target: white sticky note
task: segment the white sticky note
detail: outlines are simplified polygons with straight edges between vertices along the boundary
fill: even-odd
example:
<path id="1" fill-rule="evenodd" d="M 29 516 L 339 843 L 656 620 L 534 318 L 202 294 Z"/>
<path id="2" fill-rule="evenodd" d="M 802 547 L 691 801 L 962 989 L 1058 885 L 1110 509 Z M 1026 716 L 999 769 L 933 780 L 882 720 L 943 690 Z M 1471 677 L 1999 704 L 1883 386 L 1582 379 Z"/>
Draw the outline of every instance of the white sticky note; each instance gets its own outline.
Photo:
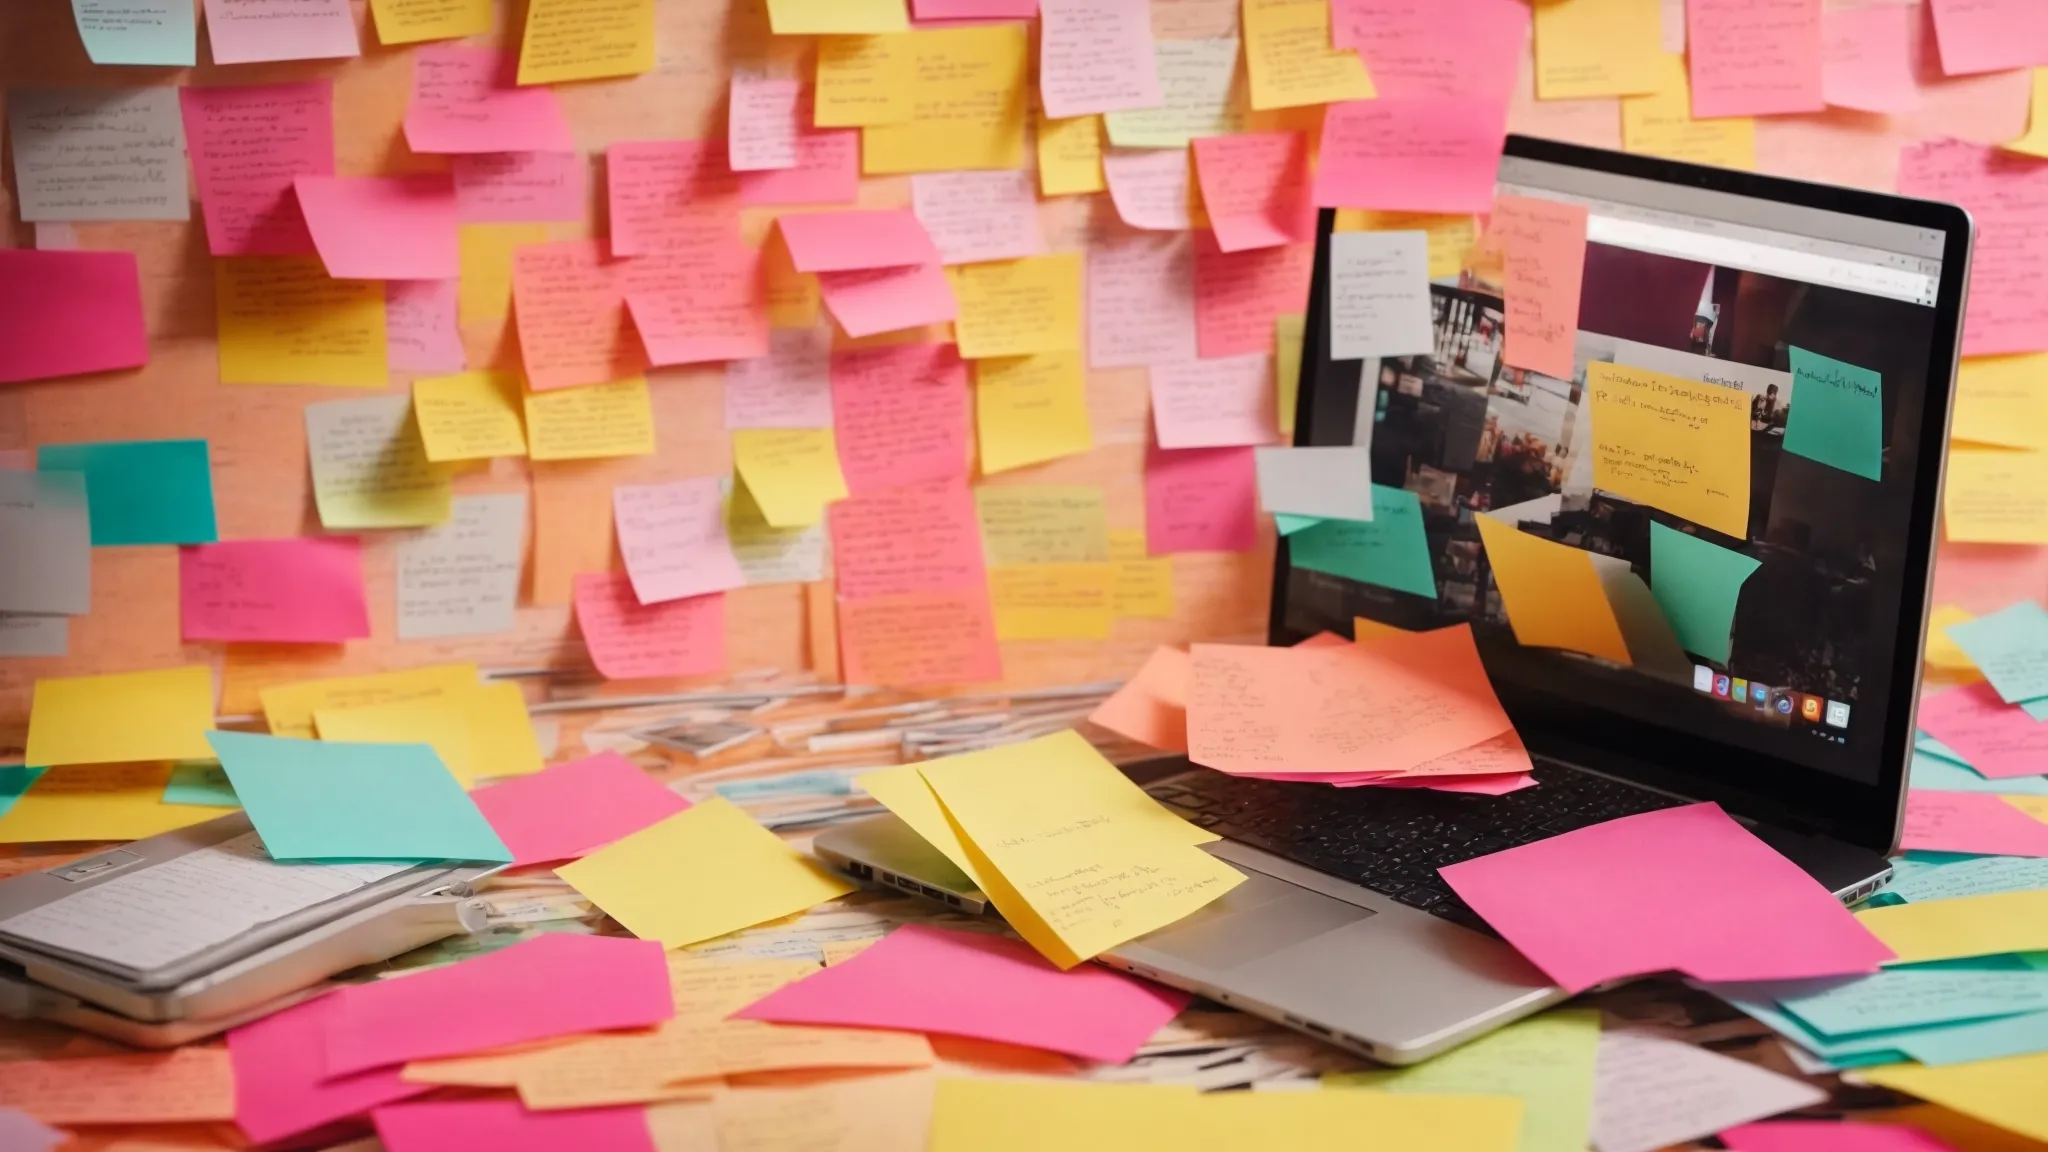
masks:
<path id="1" fill-rule="evenodd" d="M 1825 1102 L 1827 1093 L 1806 1083 L 1682 1041 L 1646 1032 L 1619 1030 L 1602 1033 L 1597 1056 L 1592 1143 L 1599 1152 L 1649 1152 L 1680 1144 L 1744 1123 Z"/>
<path id="2" fill-rule="evenodd" d="M 1342 360 L 1431 353 L 1434 343 L 1430 309 L 1427 234 L 1419 231 L 1369 231 L 1336 233 L 1331 236 L 1330 267 L 1331 359 Z"/>
<path id="3" fill-rule="evenodd" d="M 68 618 L 60 615 L 25 615 L 0 613 L 0 657 L 15 657 L 68 656 Z"/>
<path id="4" fill-rule="evenodd" d="M 1321 446 L 1313 447 L 1259 447 L 1254 454 L 1262 508 L 1270 513 L 1359 521 L 1373 520 L 1370 446 Z"/>
<path id="5" fill-rule="evenodd" d="M 22 220 L 30 222 L 85 221 L 185 221 L 190 213 L 184 130 L 176 88 L 162 86 L 139 88 L 14 89 L 8 93 L 8 112 Z"/>
<path id="6" fill-rule="evenodd" d="M 90 522 L 85 476 L 77 472 L 45 472 L 0 470 L 0 612 L 63 615 L 84 614 L 90 610 Z"/>
<path id="7" fill-rule="evenodd" d="M 506 633 L 512 629 L 522 566 L 528 504 L 524 493 L 455 495 L 449 521 L 411 536 L 398 544 L 398 636 L 403 640 Z"/>
<path id="8" fill-rule="evenodd" d="M 636 597 L 643 606 L 725 591 L 746 582 L 728 541 L 723 499 L 717 477 L 697 477 L 660 484 L 618 485 L 613 490 L 616 536 Z"/>

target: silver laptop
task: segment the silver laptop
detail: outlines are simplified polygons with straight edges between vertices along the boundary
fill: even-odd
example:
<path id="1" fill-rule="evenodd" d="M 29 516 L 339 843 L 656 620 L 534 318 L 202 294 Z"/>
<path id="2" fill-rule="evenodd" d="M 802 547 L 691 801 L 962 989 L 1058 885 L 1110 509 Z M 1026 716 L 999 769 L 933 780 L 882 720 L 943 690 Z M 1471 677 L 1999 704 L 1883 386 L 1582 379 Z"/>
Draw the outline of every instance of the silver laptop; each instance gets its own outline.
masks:
<path id="1" fill-rule="evenodd" d="M 1435 595 L 1372 568 L 1373 553 L 1305 529 L 1278 547 L 1269 640 L 1286 645 L 1326 629 L 1350 635 L 1358 617 L 1410 630 L 1470 622 L 1498 693 L 1535 760 L 1539 786 L 1499 796 L 1282 783 L 1227 776 L 1169 758 L 1126 769 L 1161 802 L 1225 838 L 1207 847 L 1249 880 L 1192 917 L 1107 952 L 1100 962 L 1207 996 L 1391 1064 L 1414 1063 L 1565 998 L 1458 900 L 1436 873 L 1441 866 L 1631 813 L 1702 799 L 1716 801 L 1846 902 L 1869 896 L 1888 878 L 1904 802 L 1948 414 L 1972 235 L 1967 214 L 1949 206 L 1511 137 L 1499 173 L 1500 192 L 1585 205 L 1589 232 L 1571 380 L 1503 364 L 1504 299 L 1482 273 L 1432 285 L 1434 354 L 1363 361 L 1329 358 L 1330 211 L 1322 216 L 1297 407 L 1296 444 L 1368 446 L 1372 483 L 1415 493 L 1421 510 Z M 1746 531 L 1736 537 L 1594 486 L 1586 365 L 1612 361 L 1744 391 L 1750 414 L 1750 497 Z M 1476 531 L 1479 513 L 1591 554 L 1631 660 L 1518 643 Z M 890 815 L 820 834 L 815 851 L 856 876 L 976 911 L 987 907 L 965 876 Z M 1807 386 L 1793 377 L 1794 348 L 1880 373 L 1878 444 L 1792 424 Z M 1660 610 L 1652 535 L 1674 527 L 1744 559 L 1723 562 L 1730 591 L 1721 612 Z"/>

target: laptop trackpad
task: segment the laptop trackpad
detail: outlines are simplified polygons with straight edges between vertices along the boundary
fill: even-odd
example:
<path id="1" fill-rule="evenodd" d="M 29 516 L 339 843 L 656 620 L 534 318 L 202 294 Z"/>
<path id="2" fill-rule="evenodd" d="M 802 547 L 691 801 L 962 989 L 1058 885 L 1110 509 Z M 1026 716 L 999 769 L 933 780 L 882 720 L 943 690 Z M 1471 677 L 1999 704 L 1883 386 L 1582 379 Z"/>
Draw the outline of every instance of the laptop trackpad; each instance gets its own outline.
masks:
<path id="1" fill-rule="evenodd" d="M 1279 951 L 1375 915 L 1374 911 L 1249 871 L 1245 882 L 1188 918 L 1138 939 L 1146 948 L 1214 970 L 1227 970 L 1246 962 L 1272 956 Z M 1247 932 L 1243 915 L 1256 910 L 1257 932 Z"/>

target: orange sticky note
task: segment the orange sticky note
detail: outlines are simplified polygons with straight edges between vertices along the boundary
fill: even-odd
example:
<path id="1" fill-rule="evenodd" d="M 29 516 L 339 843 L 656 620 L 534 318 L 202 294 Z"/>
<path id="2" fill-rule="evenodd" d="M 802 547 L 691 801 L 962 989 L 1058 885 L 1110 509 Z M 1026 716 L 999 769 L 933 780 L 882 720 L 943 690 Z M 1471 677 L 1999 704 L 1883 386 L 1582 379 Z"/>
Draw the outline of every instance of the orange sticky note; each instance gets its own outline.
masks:
<path id="1" fill-rule="evenodd" d="M 899 686 L 977 683 L 1001 677 L 1001 661 L 986 587 L 839 600 L 838 609 L 846 683 Z"/>
<path id="2" fill-rule="evenodd" d="M 1482 515 L 1476 517 L 1486 554 L 1518 642 L 1528 646 L 1561 648 L 1600 656 L 1626 665 L 1632 662 L 1619 625 L 1588 552 L 1526 533 L 1513 525 Z"/>
<path id="3" fill-rule="evenodd" d="M 512 279 L 516 323 L 528 386 L 535 391 L 604 383 L 635 376 L 649 366 L 627 312 L 619 263 L 607 257 L 602 240 L 572 240 L 523 246 L 514 255 Z"/>
<path id="4" fill-rule="evenodd" d="M 1088 716 L 1092 723 L 1133 740 L 1166 751 L 1187 752 L 1186 692 L 1192 663 L 1188 653 L 1165 645 L 1156 649 L 1137 673 Z"/>
<path id="5" fill-rule="evenodd" d="M 227 1050 L 220 1047 L 187 1047 L 164 1052 L 140 1052 L 72 1059 L 0 1061 L 0 1107 L 15 1108 L 49 1124 L 129 1124 L 226 1121 L 234 1119 L 234 1077 Z"/>
<path id="6" fill-rule="evenodd" d="M 1573 377 L 1573 349 L 1578 320 L 1588 213 L 1585 206 L 1504 195 L 1498 199 L 1490 226 L 1503 245 L 1506 257 L 1506 338 L 1503 356 L 1508 364 L 1568 381 Z"/>

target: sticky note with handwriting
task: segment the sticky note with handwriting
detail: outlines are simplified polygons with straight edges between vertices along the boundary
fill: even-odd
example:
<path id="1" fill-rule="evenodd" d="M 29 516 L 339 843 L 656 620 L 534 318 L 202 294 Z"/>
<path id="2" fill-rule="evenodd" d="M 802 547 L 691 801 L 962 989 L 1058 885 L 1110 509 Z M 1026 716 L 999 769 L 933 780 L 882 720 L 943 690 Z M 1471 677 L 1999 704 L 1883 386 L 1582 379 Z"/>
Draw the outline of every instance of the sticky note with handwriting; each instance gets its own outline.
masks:
<path id="1" fill-rule="evenodd" d="M 1023 139 L 1029 104 L 1026 84 L 1029 41 L 1024 23 L 922 29 L 908 34 L 912 56 L 912 107 L 909 119 L 865 126 L 862 144 L 862 168 L 869 175 L 972 169 L 1018 168 L 1023 162 Z"/>
<path id="2" fill-rule="evenodd" d="M 840 596 L 837 606 L 846 683 L 869 685 L 959 685 L 988 683 L 1002 677 L 1002 665 L 986 586 L 942 591 L 924 591 L 857 599 Z"/>
<path id="3" fill-rule="evenodd" d="M 1196 39 L 1160 39 L 1155 45 L 1155 63 L 1163 101 L 1156 107 L 1108 112 L 1101 119 L 1109 143 L 1120 147 L 1182 148 L 1198 138 L 1233 134 L 1243 129 L 1245 116 L 1244 84 L 1238 67 L 1240 42 L 1236 34 Z"/>
<path id="4" fill-rule="evenodd" d="M 745 487 L 727 482 L 725 486 L 731 490 L 727 513 L 727 532 L 736 558 L 748 585 L 816 582 L 825 578 L 825 527 L 822 523 L 786 528 L 771 526 Z"/>
<path id="5" fill-rule="evenodd" d="M 1908 795 L 1901 845 L 1906 850 L 2038 858 L 2048 856 L 2048 825 L 1994 794 L 1969 792 L 1942 792 L 1914 789 Z"/>
<path id="6" fill-rule="evenodd" d="M 140 367 L 149 361 L 148 337 L 142 304 L 139 266 L 134 253 L 0 249 L 0 384 L 47 379 Z"/>
<path id="7" fill-rule="evenodd" d="M 521 385 L 517 374 L 493 370 L 424 378 L 414 381 L 413 406 L 426 457 L 432 463 L 525 455 L 527 443 L 521 416 Z"/>
<path id="8" fill-rule="evenodd" d="M 331 530 L 420 526 L 445 521 L 449 513 L 449 469 L 429 462 L 408 397 L 398 395 L 309 405 L 304 409 L 314 493 L 323 526 Z"/>
<path id="9" fill-rule="evenodd" d="M 415 50 L 412 94 L 402 126 L 410 149 L 420 153 L 488 154 L 497 153 L 573 153 L 575 141 L 555 93 L 547 88 L 520 88 L 514 81 L 512 60 L 496 51 L 457 44 L 437 44 Z M 405 0 L 392 0 L 405 8 Z"/>
<path id="10" fill-rule="evenodd" d="M 954 270 L 950 274 L 958 309 L 955 327 L 961 356 L 970 359 L 1077 350 L 1080 343 L 1082 259 L 1079 253 L 1066 253 L 976 264 Z"/>
<path id="11" fill-rule="evenodd" d="M 837 453 L 835 436 L 831 428 L 777 429 L 736 429 L 731 436 L 735 472 L 769 525 L 776 527 L 800 527 L 821 522 L 826 505 L 849 495 Z"/>
<path id="12" fill-rule="evenodd" d="M 1507 338 L 1503 353 L 1509 363 L 1562 379 L 1572 377 L 1573 345 L 1578 324 L 1588 213 L 1586 206 L 1503 195 L 1495 208 L 1489 229 L 1502 245 L 1506 260 Z"/>
<path id="13" fill-rule="evenodd" d="M 1901 151 L 1898 179 L 1899 194 L 1956 203 L 1970 211 L 1977 227 L 1964 321 L 1962 353 L 1967 356 L 2048 349 L 2048 288 L 2033 275 L 2048 251 L 2048 161 L 1962 140 L 1942 139 L 1910 145 Z"/>
<path id="14" fill-rule="evenodd" d="M 289 60 L 348 58 L 360 53 L 355 21 L 348 0 L 203 0 L 213 63 L 223 65 Z"/>
<path id="15" fill-rule="evenodd" d="M 1039 224 L 1037 199 L 1030 172 L 997 170 L 982 172 L 922 173 L 911 178 L 913 209 L 945 264 L 949 265 L 1035 256 L 1045 252 L 1045 240 Z"/>
<path id="16" fill-rule="evenodd" d="M 1247 551 L 1255 545 L 1258 535 L 1258 504 L 1254 449 L 1245 447 L 1169 450 L 1148 448 L 1145 470 L 1148 545 L 1152 556 L 1201 551 Z"/>
<path id="17" fill-rule="evenodd" d="M 1788 349 L 1798 402 L 1788 414 L 1783 449 L 1873 481 L 1880 480 L 1883 446 L 1882 378 L 1879 372 L 1792 345 Z"/>
<path id="18" fill-rule="evenodd" d="M 826 328 L 771 330 L 765 356 L 729 361 L 725 369 L 724 418 L 725 428 L 825 428 L 833 423 L 830 365 L 831 332 Z"/>
<path id="19" fill-rule="evenodd" d="M 1359 230 L 1422 231 L 1429 237 L 1429 275 L 1431 279 L 1454 277 L 1464 268 L 1467 255 L 1477 240 L 1477 227 L 1474 217 L 1466 214 L 1410 213 L 1339 209 L 1332 230 L 1338 232 Z"/>
<path id="20" fill-rule="evenodd" d="M 460 372 L 466 365 L 458 316 L 458 284 L 454 278 L 435 280 L 389 280 L 385 285 L 387 367 L 401 371 Z"/>
<path id="21" fill-rule="evenodd" d="M 614 572 L 576 575 L 573 593 L 577 625 L 594 665 L 607 680 L 698 675 L 722 670 L 725 665 L 724 597 L 720 592 L 650 605 L 640 604 L 627 577 Z"/>
<path id="22" fill-rule="evenodd" d="M 1505 136 L 1504 107 L 1497 101 L 1469 98 L 1357 99 L 1329 106 L 1325 111 L 1315 186 L 1317 205 L 1443 213 L 1487 212 L 1492 205 L 1495 176 Z"/>
<path id="23" fill-rule="evenodd" d="M 1948 541 L 2005 544 L 2048 544 L 2048 452 L 1955 448 L 1949 452 L 1943 494 L 1943 530 Z"/>
<path id="24" fill-rule="evenodd" d="M 1087 403 L 1085 366 L 1080 351 L 1068 351 L 978 360 L 974 364 L 976 393 L 975 404 L 980 471 L 993 474 L 1090 450 L 1094 443 Z"/>
<path id="25" fill-rule="evenodd" d="M 662 484 L 620 484 L 612 490 L 617 539 L 637 599 L 644 605 L 724 591 L 746 582 L 734 557 L 725 526 L 725 499 L 717 477 L 696 477 Z"/>
<path id="26" fill-rule="evenodd" d="M 390 45 L 440 39 L 453 39 L 485 34 L 492 30 L 493 12 L 490 0 L 372 0 L 370 4 L 380 44 Z"/>
<path id="27" fill-rule="evenodd" d="M 506 633 L 513 630 L 527 527 L 527 498 L 523 492 L 454 495 L 448 521 L 400 541 L 397 546 L 397 634 L 402 641 Z"/>
<path id="28" fill-rule="evenodd" d="M 632 259 L 622 270 L 625 301 L 650 365 L 671 365 L 752 358 L 766 353 L 769 330 L 768 304 L 761 250 L 729 238 L 702 249 L 663 250 Z"/>
<path id="29" fill-rule="evenodd" d="M 1594 485 L 1601 489 L 1663 510 L 1737 538 L 1747 538 L 1750 507 L 1748 396 L 1739 390 L 1691 381 L 1620 364 L 1592 363 L 1586 371 L 1592 409 Z"/>
<path id="30" fill-rule="evenodd" d="M 1193 288 L 1194 250 L 1188 235 L 1131 235 L 1093 243 L 1087 255 L 1088 354 L 1090 367 L 1099 369 L 1179 362 L 1194 359 L 1197 339 Z"/>
<path id="31" fill-rule="evenodd" d="M 1826 1098 L 1824 1091 L 1804 1081 L 1658 1033 L 1617 1029 L 1602 1034 L 1597 1055 L 1592 1146 L 1614 1152 L 1648 1152 L 1689 1141 L 1754 1120 L 1821 1104 Z"/>
<path id="32" fill-rule="evenodd" d="M 831 357 L 831 394 L 840 463 L 848 490 L 857 496 L 939 480 L 964 480 L 967 474 L 968 404 L 966 367 L 952 346 L 939 344 L 902 344 L 840 351 Z"/>
<path id="33" fill-rule="evenodd" d="M 1969 665 L 1980 671 L 2006 701 L 2017 703 L 2048 697 L 2048 615 L 2036 601 L 2021 600 L 1999 611 L 1948 625 L 1946 635 L 1963 653 Z"/>
<path id="34" fill-rule="evenodd" d="M 520 85 L 545 84 L 640 74 L 654 69 L 656 53 L 655 0 L 531 0 L 522 40 L 517 78 Z"/>
<path id="35" fill-rule="evenodd" d="M 1202 201 L 1219 247 L 1226 252 L 1313 240 L 1315 220 L 1305 133 L 1294 131 L 1253 133 L 1199 139 L 1192 145 Z"/>
<path id="36" fill-rule="evenodd" d="M 1261 110 L 1372 99 L 1376 93 L 1364 65 L 1355 52 L 1332 45 L 1330 0 L 1244 0 L 1242 7 L 1245 54 L 1252 108 Z"/>
<path id="37" fill-rule="evenodd" d="M 1694 115 L 1703 118 L 1821 111 L 1824 105 L 1822 90 L 1822 7 L 1818 0 L 1693 0 L 1687 7 L 1687 55 L 1690 64 Z"/>
<path id="38" fill-rule="evenodd" d="M 1198 233 L 1195 238 L 1194 283 L 1196 334 L 1200 356 L 1208 358 L 1277 350 L 1276 320 L 1284 315 L 1304 312 L 1313 268 L 1314 245 L 1296 244 L 1222 252 L 1212 233 Z M 1291 385 L 1298 374 L 1298 370 L 1282 378 Z"/>
<path id="39" fill-rule="evenodd" d="M 93 546 L 208 543 L 218 539 L 209 443 L 204 440 L 161 440 L 40 445 L 35 456 L 38 471 L 83 473 Z"/>
<path id="40" fill-rule="evenodd" d="M 187 0 L 71 0 L 73 19 L 92 63 L 102 65 L 192 66 L 196 61 L 196 22 L 194 6 Z"/>
<path id="41" fill-rule="evenodd" d="M 187 220 L 190 208 L 184 163 L 185 140 L 177 93 L 169 87 L 89 89 L 14 89 L 9 92 L 8 113 L 21 218 L 25 221 Z"/>
<path id="42" fill-rule="evenodd" d="M 142 672 L 40 679 L 35 683 L 24 762 L 31 767 L 211 758 L 204 733 L 213 727 L 214 687 L 211 671 L 204 666 L 186 666 Z"/>
<path id="43" fill-rule="evenodd" d="M 1086 114 L 1155 106 L 1162 100 L 1154 62 L 1150 4 L 1145 0 L 1040 0 L 1041 41 L 1040 84 L 1041 104 L 1047 116 L 1062 119 Z"/>
<path id="44" fill-rule="evenodd" d="M 974 502 L 965 485 L 940 483 L 895 489 L 832 504 L 828 517 L 837 568 L 837 590 L 842 599 L 856 600 L 915 592 L 979 590 L 984 581 L 983 547 Z"/>
<path id="45" fill-rule="evenodd" d="M 646 379 L 638 377 L 538 394 L 530 393 L 525 396 L 525 419 L 530 457 L 537 461 L 584 459 L 655 454 L 656 446 L 654 418 Z"/>
<path id="46" fill-rule="evenodd" d="M 334 174 L 333 84 L 328 80 L 272 85 L 180 88 L 179 94 L 186 135 L 205 220 L 210 252 L 222 256 L 310 254 L 315 250 L 292 189 L 295 176 Z"/>
<path id="47" fill-rule="evenodd" d="M 373 281 L 332 280 L 318 258 L 305 256 L 228 257 L 214 262 L 220 369 L 223 384 L 298 384 L 377 388 L 388 382 L 387 320 L 384 285 Z"/>
<path id="48" fill-rule="evenodd" d="M 1153 366 L 1150 371 L 1152 412 L 1156 443 L 1163 449 L 1205 448 L 1278 443 L 1271 356 L 1263 352 L 1244 355 Z"/>
<path id="49" fill-rule="evenodd" d="M 1115 569 L 1115 579 L 1112 588 L 1112 610 L 1118 618 L 1171 619 L 1174 614 L 1173 569 L 1171 558 L 1153 558 L 1149 556 L 1144 530 L 1140 529 L 1114 529 L 1109 532 L 1111 562 Z"/>
<path id="50" fill-rule="evenodd" d="M 371 635 L 359 542 L 352 536 L 231 541 L 185 547 L 180 551 L 179 580 L 182 637 L 188 641 L 335 643 Z"/>
<path id="51" fill-rule="evenodd" d="M 624 298 L 622 263 L 606 255 L 602 241 L 572 240 L 524 246 L 514 254 L 512 281 L 520 345 L 528 386 L 536 392 L 619 380 L 636 374 L 648 366 L 641 342 L 633 329 Z"/>

